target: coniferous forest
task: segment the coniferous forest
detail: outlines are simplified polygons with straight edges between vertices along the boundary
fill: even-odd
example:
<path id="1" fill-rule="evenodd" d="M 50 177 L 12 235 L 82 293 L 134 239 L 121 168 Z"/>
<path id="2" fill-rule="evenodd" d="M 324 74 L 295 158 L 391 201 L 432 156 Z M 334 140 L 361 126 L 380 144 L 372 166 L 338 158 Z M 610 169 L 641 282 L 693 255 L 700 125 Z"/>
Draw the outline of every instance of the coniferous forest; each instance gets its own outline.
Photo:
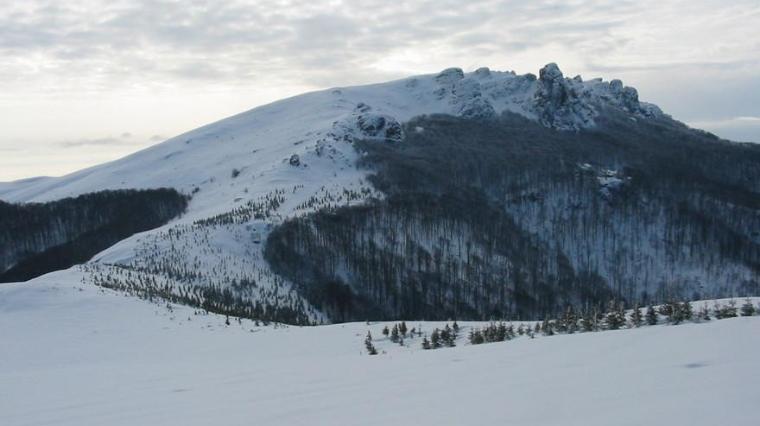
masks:
<path id="1" fill-rule="evenodd" d="M 613 299 L 627 305 L 760 294 L 760 197 L 760 146 L 731 143 L 667 118 L 639 122 L 610 111 L 598 118 L 595 129 L 560 133 L 508 112 L 498 119 L 476 120 L 442 116 L 420 117 L 404 126 L 405 139 L 401 143 L 356 142 L 364 166 L 373 172 L 372 183 L 384 196 L 363 205 L 330 208 L 284 222 L 269 235 L 264 254 L 275 272 L 295 283 L 306 298 L 336 321 L 400 318 L 443 319 L 535 319 L 561 315 L 569 306 L 581 310 L 603 309 Z"/>
<path id="2" fill-rule="evenodd" d="M 185 211 L 188 201 L 187 197 L 172 189 L 154 189 L 150 190 L 127 190 L 105 191 L 44 203 L 12 204 L 0 201 L 0 282 L 24 281 L 54 270 L 64 269 L 87 260 L 94 255 L 121 240 L 139 232 L 158 227 Z"/>

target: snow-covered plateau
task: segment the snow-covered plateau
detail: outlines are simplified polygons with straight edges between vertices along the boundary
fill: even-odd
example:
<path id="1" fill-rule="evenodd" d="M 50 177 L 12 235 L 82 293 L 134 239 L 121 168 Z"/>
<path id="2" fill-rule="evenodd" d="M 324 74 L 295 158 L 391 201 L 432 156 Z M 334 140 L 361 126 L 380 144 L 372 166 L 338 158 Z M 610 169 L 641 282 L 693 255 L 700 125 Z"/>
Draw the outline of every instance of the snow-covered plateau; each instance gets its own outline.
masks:
<path id="1" fill-rule="evenodd" d="M 403 347 L 388 341 L 380 332 L 387 323 L 350 323 L 318 327 L 260 326 L 249 320 L 226 322 L 225 316 L 199 314 L 190 307 L 149 302 L 92 286 L 76 284 L 82 274 L 73 270 L 46 275 L 31 284 L 0 285 L 0 422 L 3 426 L 86 425 L 436 425 L 496 424 L 503 425 L 666 425 L 701 426 L 756 424 L 760 402 L 758 356 L 760 349 L 760 316 L 732 318 L 701 323 L 647 326 L 636 329 L 517 338 L 507 342 L 473 346 L 460 339 L 456 347 L 422 351 L 419 338 L 407 339 Z M 373 334 L 380 355 L 368 356 L 362 343 L 368 330 Z M 442 323 L 408 322 L 428 332 Z M 477 323 L 461 323 L 463 336 Z"/>

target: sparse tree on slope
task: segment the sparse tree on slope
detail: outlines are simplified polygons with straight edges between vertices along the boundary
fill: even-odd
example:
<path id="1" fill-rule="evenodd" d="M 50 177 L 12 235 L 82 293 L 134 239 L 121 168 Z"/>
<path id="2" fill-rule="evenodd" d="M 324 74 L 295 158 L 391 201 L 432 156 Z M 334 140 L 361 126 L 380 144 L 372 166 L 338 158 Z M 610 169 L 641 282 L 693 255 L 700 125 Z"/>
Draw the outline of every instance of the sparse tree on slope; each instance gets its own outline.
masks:
<path id="1" fill-rule="evenodd" d="M 367 351 L 369 355 L 377 355 L 377 351 L 372 342 L 372 337 L 370 332 L 368 331 L 367 335 L 365 339 L 365 346 Z"/>
<path id="2" fill-rule="evenodd" d="M 393 343 L 397 343 L 398 342 L 400 338 L 399 334 L 399 330 L 397 325 L 394 325 L 391 331 L 390 335 L 390 339 Z"/>
<path id="3" fill-rule="evenodd" d="M 405 337 L 406 337 L 408 329 L 407 330 L 407 326 L 403 320 L 399 325 L 398 330 L 404 338 Z"/>

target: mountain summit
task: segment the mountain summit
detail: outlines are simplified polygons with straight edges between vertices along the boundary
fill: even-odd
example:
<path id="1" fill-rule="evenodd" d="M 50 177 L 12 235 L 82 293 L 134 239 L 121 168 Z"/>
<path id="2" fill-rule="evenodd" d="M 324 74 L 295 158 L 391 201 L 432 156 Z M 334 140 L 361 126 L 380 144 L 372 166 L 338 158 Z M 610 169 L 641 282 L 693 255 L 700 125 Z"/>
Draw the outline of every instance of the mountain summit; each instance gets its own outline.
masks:
<path id="1" fill-rule="evenodd" d="M 727 141 L 678 123 L 655 106 L 640 101 L 636 90 L 617 80 L 566 78 L 556 64 L 548 64 L 536 75 L 478 69 L 468 74 L 458 68 L 386 83 L 313 92 L 269 104 L 194 130 L 119 160 L 58 178 L 40 178 L 0 184 L 0 198 L 9 203 L 35 203 L 40 213 L 26 240 L 10 237 L 10 231 L 1 229 L 3 275 L 23 262 L 25 271 L 49 272 L 50 250 L 77 251 L 75 258 L 93 258 L 78 269 L 82 280 L 148 297 L 162 297 L 223 313 L 297 323 L 393 318 L 533 318 L 573 306 L 589 308 L 617 298 L 630 304 L 654 302 L 676 297 L 716 297 L 760 293 L 760 148 Z M 67 226 L 61 204 L 85 211 L 97 210 L 97 202 L 121 197 L 115 190 L 152 204 L 159 228 L 122 237 L 125 227 L 100 216 L 96 222 Z M 116 244 L 98 253 L 75 241 L 110 241 L 119 234 Z M 51 202 L 109 190 L 106 195 Z M 118 231 L 101 238 L 102 223 Z M 130 223 L 128 234 L 145 229 Z"/>

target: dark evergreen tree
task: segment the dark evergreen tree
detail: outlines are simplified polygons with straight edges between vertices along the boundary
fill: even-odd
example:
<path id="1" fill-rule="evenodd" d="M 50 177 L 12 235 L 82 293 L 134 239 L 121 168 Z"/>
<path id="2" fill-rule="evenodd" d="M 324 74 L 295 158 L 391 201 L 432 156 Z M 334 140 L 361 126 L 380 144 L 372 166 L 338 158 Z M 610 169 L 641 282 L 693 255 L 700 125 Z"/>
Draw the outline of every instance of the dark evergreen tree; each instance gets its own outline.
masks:
<path id="1" fill-rule="evenodd" d="M 431 344 L 427 337 L 428 336 L 425 336 L 422 341 L 422 348 L 426 350 L 428 350 L 432 348 Z"/>
<path id="2" fill-rule="evenodd" d="M 643 317 L 640 306 L 636 304 L 633 309 L 632 313 L 631 314 L 631 324 L 635 327 L 639 327 L 642 325 L 643 321 Z"/>
<path id="3" fill-rule="evenodd" d="M 730 318 L 737 317 L 737 310 L 736 301 L 732 299 L 731 301 L 730 299 L 727 305 L 723 307 L 722 312 L 722 317 L 725 318 Z"/>
<path id="4" fill-rule="evenodd" d="M 693 308 L 690 302 L 686 301 L 681 304 L 681 314 L 684 321 L 691 321 L 693 318 Z"/>
<path id="5" fill-rule="evenodd" d="M 584 313 L 584 314 L 581 321 L 581 326 L 583 330 L 583 331 L 588 332 L 595 331 L 595 321 L 594 314 L 590 311 L 588 311 Z"/>
<path id="6" fill-rule="evenodd" d="M 403 320 L 399 325 L 398 329 L 402 336 L 405 337 L 406 337 L 408 329 L 406 324 Z"/>
<path id="7" fill-rule="evenodd" d="M 474 329 L 470 330 L 469 339 L 470 344 L 471 344 L 475 345 L 484 343 L 485 341 L 483 334 L 480 330 Z"/>
<path id="8" fill-rule="evenodd" d="M 551 322 L 547 319 L 545 319 L 541 325 L 541 329 L 544 335 L 546 336 L 550 336 L 554 335 L 554 328 Z"/>
<path id="9" fill-rule="evenodd" d="M 718 301 L 714 302 L 713 311 L 715 318 L 719 320 L 724 318 L 723 316 L 724 312 L 724 308 Z"/>
<path id="10" fill-rule="evenodd" d="M 619 305 L 612 300 L 609 304 L 608 311 L 605 316 L 605 320 L 607 328 L 611 330 L 617 330 L 625 324 L 625 318 L 624 311 L 619 307 L 623 305 Z"/>
<path id="11" fill-rule="evenodd" d="M 568 305 L 563 318 L 563 328 L 566 333 L 571 334 L 577 331 L 577 323 L 578 319 L 576 314 L 572 306 L 573 305 Z"/>
<path id="12" fill-rule="evenodd" d="M 742 305 L 741 310 L 741 315 L 744 316 L 751 316 L 755 315 L 756 311 L 755 307 L 752 303 L 751 299 L 747 298 L 744 304 Z"/>
<path id="13" fill-rule="evenodd" d="M 400 339 L 399 330 L 398 326 L 394 324 L 390 334 L 390 339 L 393 343 L 397 343 L 399 340 Z"/>
<path id="14" fill-rule="evenodd" d="M 645 315 L 646 323 L 649 325 L 656 325 L 658 322 L 658 315 L 656 311 L 652 305 L 650 304 L 647 308 L 646 314 Z"/>
<path id="15" fill-rule="evenodd" d="M 373 344 L 372 339 L 371 333 L 368 331 L 367 335 L 365 339 L 365 347 L 369 355 L 377 355 L 377 351 Z"/>

